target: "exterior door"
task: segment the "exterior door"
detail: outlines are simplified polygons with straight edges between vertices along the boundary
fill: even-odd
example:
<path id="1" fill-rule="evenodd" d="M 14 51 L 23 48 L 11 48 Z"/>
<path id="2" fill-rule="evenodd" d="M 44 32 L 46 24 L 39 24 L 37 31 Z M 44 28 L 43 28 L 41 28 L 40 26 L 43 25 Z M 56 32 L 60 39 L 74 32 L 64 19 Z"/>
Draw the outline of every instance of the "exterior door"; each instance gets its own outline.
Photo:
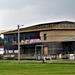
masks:
<path id="1" fill-rule="evenodd" d="M 46 46 L 44 46 L 44 55 L 47 56 L 48 54 L 48 47 Z"/>
<path id="2" fill-rule="evenodd" d="M 35 51 L 36 59 L 41 60 L 42 59 L 43 51 L 43 45 L 36 45 L 35 47 Z"/>

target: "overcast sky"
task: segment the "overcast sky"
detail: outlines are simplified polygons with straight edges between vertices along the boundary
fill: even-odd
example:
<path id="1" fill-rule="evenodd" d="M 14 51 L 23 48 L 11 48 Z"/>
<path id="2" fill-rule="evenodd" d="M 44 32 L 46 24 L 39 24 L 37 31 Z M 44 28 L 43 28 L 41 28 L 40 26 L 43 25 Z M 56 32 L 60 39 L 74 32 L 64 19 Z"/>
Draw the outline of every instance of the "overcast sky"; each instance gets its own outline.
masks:
<path id="1" fill-rule="evenodd" d="M 7 30 L 16 29 L 18 24 L 21 25 L 25 25 L 25 27 L 37 24 L 50 22 L 63 21 L 61 20 L 74 21 L 75 23 L 75 0 L 0 0 L 0 30 Z"/>

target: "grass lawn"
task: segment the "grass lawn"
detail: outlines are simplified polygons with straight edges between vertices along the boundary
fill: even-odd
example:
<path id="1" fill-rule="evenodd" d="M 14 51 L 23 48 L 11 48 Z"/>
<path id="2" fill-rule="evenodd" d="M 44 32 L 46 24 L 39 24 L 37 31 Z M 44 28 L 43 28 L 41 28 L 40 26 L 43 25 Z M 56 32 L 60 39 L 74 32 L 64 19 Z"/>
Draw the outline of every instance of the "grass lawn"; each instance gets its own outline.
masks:
<path id="1" fill-rule="evenodd" d="M 73 63 L 44 63 L 38 62 L 40 63 L 36 62 L 22 62 L 19 64 L 16 62 L 0 62 L 0 75 L 75 75 L 75 64 Z"/>

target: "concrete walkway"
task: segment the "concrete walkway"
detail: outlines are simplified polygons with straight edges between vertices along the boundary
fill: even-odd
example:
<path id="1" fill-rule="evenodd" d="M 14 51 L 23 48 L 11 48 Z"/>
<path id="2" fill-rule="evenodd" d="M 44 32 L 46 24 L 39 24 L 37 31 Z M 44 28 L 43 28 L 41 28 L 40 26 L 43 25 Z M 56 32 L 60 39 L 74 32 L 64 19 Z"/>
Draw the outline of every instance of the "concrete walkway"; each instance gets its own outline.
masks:
<path id="1" fill-rule="evenodd" d="M 39 60 L 20 60 L 20 62 L 33 62 L 42 63 L 46 62 L 44 63 L 75 63 L 75 60 L 64 60 L 66 59 L 62 60 L 63 59 L 59 60 L 44 60 L 46 61 L 41 60 L 37 61 Z M 0 60 L 0 62 L 18 62 L 18 60 Z"/>

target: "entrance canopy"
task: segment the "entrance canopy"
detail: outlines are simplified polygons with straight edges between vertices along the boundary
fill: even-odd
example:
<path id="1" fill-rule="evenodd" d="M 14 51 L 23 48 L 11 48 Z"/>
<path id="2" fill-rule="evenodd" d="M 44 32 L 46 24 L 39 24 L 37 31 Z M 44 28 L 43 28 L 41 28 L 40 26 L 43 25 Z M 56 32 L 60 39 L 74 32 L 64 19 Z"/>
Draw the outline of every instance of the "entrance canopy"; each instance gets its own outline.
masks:
<path id="1" fill-rule="evenodd" d="M 68 42 L 73 42 L 74 41 L 75 43 L 75 37 L 70 37 L 72 38 L 69 38 L 63 41 Z"/>
<path id="2" fill-rule="evenodd" d="M 62 41 L 63 47 L 65 53 L 70 53 L 71 54 L 75 53 L 75 37 L 71 38 L 70 38 L 66 40 Z"/>

